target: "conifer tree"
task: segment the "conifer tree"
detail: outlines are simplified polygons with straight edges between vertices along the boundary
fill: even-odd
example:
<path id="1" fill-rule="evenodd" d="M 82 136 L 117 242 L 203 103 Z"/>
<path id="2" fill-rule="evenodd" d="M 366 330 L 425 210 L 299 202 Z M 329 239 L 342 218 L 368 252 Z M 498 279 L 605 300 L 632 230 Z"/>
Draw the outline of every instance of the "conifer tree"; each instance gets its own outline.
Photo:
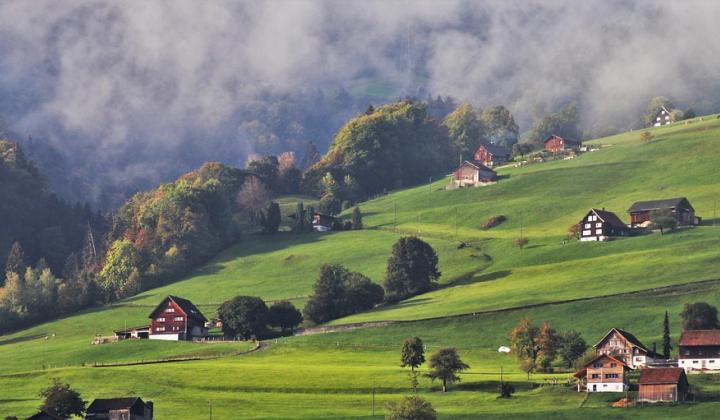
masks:
<path id="1" fill-rule="evenodd" d="M 663 355 L 666 360 L 670 358 L 672 348 L 671 343 L 670 331 L 669 322 L 668 312 L 666 309 L 665 313 L 663 325 Z"/>
<path id="2" fill-rule="evenodd" d="M 12 246 L 7 258 L 6 262 L 5 273 L 16 273 L 21 276 L 25 271 L 27 263 L 25 255 L 19 242 L 15 241 Z M 4 283 L 5 275 L 0 278 L 2 281 L 1 287 Z"/>

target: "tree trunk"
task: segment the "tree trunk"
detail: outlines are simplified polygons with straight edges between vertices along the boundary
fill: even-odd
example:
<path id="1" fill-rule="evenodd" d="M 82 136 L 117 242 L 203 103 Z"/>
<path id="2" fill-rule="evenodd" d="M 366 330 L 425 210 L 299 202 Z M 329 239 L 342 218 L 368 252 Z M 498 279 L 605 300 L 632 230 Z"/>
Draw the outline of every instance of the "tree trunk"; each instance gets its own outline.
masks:
<path id="1" fill-rule="evenodd" d="M 446 379 L 443 379 L 443 392 L 447 392 L 447 383 Z"/>

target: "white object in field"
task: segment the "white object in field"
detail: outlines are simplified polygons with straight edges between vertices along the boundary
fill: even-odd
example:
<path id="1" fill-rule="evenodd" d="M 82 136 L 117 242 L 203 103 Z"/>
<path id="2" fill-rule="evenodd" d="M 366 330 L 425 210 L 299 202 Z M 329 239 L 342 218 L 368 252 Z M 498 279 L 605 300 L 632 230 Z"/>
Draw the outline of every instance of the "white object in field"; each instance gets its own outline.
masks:
<path id="1" fill-rule="evenodd" d="M 501 346 L 498 348 L 498 352 L 504 353 L 508 353 L 512 351 L 511 350 L 509 347 L 505 346 Z"/>

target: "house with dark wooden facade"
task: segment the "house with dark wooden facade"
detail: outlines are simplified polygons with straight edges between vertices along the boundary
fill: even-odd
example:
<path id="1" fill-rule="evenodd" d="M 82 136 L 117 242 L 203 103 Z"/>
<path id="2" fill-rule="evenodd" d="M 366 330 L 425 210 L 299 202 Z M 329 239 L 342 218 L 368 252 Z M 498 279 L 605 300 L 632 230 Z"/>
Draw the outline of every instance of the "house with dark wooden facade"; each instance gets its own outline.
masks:
<path id="1" fill-rule="evenodd" d="M 169 295 L 154 309 L 150 315 L 151 322 L 149 336 L 150 339 L 170 340 L 190 340 L 207 336 L 209 330 L 204 326 L 208 320 L 193 303 L 188 300 L 175 296 Z"/>
<path id="2" fill-rule="evenodd" d="M 687 372 L 696 371 L 716 371 L 720 370 L 720 330 L 687 330 L 682 333 L 678 342 L 679 350 L 678 366 Z"/>
<path id="3" fill-rule="evenodd" d="M 686 401 L 690 391 L 690 386 L 685 372 L 682 368 L 670 367 L 662 368 L 649 368 L 641 370 L 638 385 L 638 402 L 681 402 Z"/>
<path id="4" fill-rule="evenodd" d="M 629 369 L 628 365 L 621 359 L 608 354 L 600 354 L 584 365 L 583 368 L 574 375 L 577 379 L 578 393 L 584 389 L 587 392 L 626 392 L 629 388 L 628 373 Z"/>
<path id="5" fill-rule="evenodd" d="M 651 222 L 651 218 L 654 211 L 668 209 L 673 213 L 679 226 L 697 225 L 701 220 L 695 216 L 695 211 L 689 201 L 686 197 L 679 197 L 670 199 L 642 201 L 634 203 L 628 210 L 631 219 L 630 223 L 632 227 L 647 227 Z"/>
<path id="6" fill-rule="evenodd" d="M 504 146 L 492 144 L 486 144 L 482 143 L 478 148 L 474 156 L 474 161 L 479 162 L 489 168 L 507 163 L 511 158 L 511 151 L 504 147 Z"/>
<path id="7" fill-rule="evenodd" d="M 497 180 L 497 173 L 480 162 L 474 161 L 465 161 L 453 174 L 453 179 L 448 188 L 476 187 L 489 184 Z"/>
<path id="8" fill-rule="evenodd" d="M 42 410 L 37 413 L 25 419 L 28 420 L 65 420 L 65 419 L 54 415 L 44 410 Z M 8 418 L 10 417 L 5 417 Z"/>
<path id="9" fill-rule="evenodd" d="M 154 416 L 154 406 L 152 401 L 144 402 L 140 397 L 126 397 L 124 398 L 96 399 L 87 407 L 85 419 L 88 420 L 153 420 Z"/>
<path id="10" fill-rule="evenodd" d="M 632 369 L 654 363 L 656 359 L 661 359 L 660 356 L 650 350 L 632 334 L 619 328 L 613 328 L 594 346 L 597 355 L 612 355 L 617 358 L 622 360 Z"/>
<path id="11" fill-rule="evenodd" d="M 613 237 L 626 236 L 630 233 L 628 226 L 620 220 L 618 216 L 611 212 L 597 209 L 591 209 L 579 223 L 580 227 L 579 233 L 580 237 L 580 241 L 606 241 Z"/>
<path id="12" fill-rule="evenodd" d="M 581 145 L 581 141 L 574 140 L 561 137 L 557 135 L 552 135 L 544 141 L 544 149 L 549 152 L 554 153 L 558 153 L 573 150 L 579 149 Z"/>
<path id="13" fill-rule="evenodd" d="M 654 127 L 670 124 L 672 122 L 671 111 L 666 108 L 665 106 L 661 106 L 661 107 L 656 114 L 652 122 Z"/>

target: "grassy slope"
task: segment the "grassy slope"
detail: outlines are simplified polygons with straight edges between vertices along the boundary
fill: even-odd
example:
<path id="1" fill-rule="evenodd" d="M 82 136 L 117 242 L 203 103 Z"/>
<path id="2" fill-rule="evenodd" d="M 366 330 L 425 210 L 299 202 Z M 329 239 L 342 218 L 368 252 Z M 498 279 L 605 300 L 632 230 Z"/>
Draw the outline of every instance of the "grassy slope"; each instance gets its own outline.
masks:
<path id="1" fill-rule="evenodd" d="M 245 417 L 341 417 L 369 415 L 371 384 L 376 383 L 378 414 L 383 401 L 406 394 L 407 379 L 397 363 L 397 348 L 406 336 L 421 335 L 432 348 L 442 345 L 456 345 L 473 368 L 463 379 L 464 386 L 449 394 L 427 393 L 441 413 L 461 417 L 508 414 L 545 416 L 558 410 L 567 417 L 620 417 L 619 411 L 605 409 L 602 399 L 593 398 L 579 411 L 582 396 L 565 390 L 531 390 L 512 360 L 504 366 L 520 391 L 514 400 L 497 402 L 493 393 L 500 360 L 493 349 L 504 341 L 508 329 L 522 314 L 549 320 L 563 328 L 578 328 L 591 342 L 613 324 L 626 327 L 648 342 L 659 341 L 661 313 L 668 306 L 675 321 L 682 302 L 701 299 L 720 305 L 719 289 L 681 291 L 665 296 L 637 296 L 551 306 L 473 318 L 404 324 L 383 328 L 287 339 L 262 353 L 218 360 L 102 369 L 80 366 L 95 361 L 127 361 L 200 353 L 230 353 L 247 349 L 249 343 L 205 346 L 186 343 L 135 342 L 98 346 L 89 345 L 94 333 L 108 334 L 113 328 L 144 323 L 149 310 L 164 294 L 173 293 L 195 300 L 208 315 L 223 299 L 238 294 L 254 294 L 269 299 L 303 297 L 309 293 L 320 263 L 339 262 L 381 281 L 388 252 L 400 233 L 391 232 L 396 205 L 399 232 L 419 233 L 439 251 L 444 288 L 405 303 L 339 321 L 378 319 L 411 319 L 626 291 L 717 277 L 718 233 L 709 226 L 665 236 L 654 235 L 602 244 L 559 244 L 569 224 L 577 221 L 590 206 L 605 207 L 625 217 L 624 210 L 635 200 L 687 195 L 701 215 L 710 218 L 718 186 L 715 161 L 720 150 L 720 123 L 713 121 L 653 130 L 657 140 L 648 145 L 639 144 L 637 132 L 598 141 L 613 146 L 573 160 L 502 170 L 508 177 L 495 186 L 474 190 L 442 191 L 442 182 L 395 193 L 362 205 L 366 225 L 380 229 L 332 234 L 250 238 L 184 281 L 139 295 L 116 307 L 98 309 L 0 338 L 0 414 L 30 414 L 38 402 L 34 394 L 54 376 L 62 377 L 83 391 L 86 398 L 137 393 L 158 403 L 158 418 L 203 418 L 206 401 L 211 400 L 218 418 L 232 418 L 240 409 Z M 633 416 L 701 416 L 719 408 L 716 402 L 687 408 L 630 410 Z M 510 217 L 507 223 L 487 232 L 478 229 L 487 218 L 498 213 Z M 519 235 L 520 219 L 532 245 L 521 252 L 510 245 L 511 239 Z M 473 243 L 470 249 L 457 250 L 458 239 Z M 704 387 L 720 389 L 713 379 L 703 382 Z M 43 365 L 70 367 L 45 371 Z M 608 318 L 607 307 L 616 308 Z"/>

